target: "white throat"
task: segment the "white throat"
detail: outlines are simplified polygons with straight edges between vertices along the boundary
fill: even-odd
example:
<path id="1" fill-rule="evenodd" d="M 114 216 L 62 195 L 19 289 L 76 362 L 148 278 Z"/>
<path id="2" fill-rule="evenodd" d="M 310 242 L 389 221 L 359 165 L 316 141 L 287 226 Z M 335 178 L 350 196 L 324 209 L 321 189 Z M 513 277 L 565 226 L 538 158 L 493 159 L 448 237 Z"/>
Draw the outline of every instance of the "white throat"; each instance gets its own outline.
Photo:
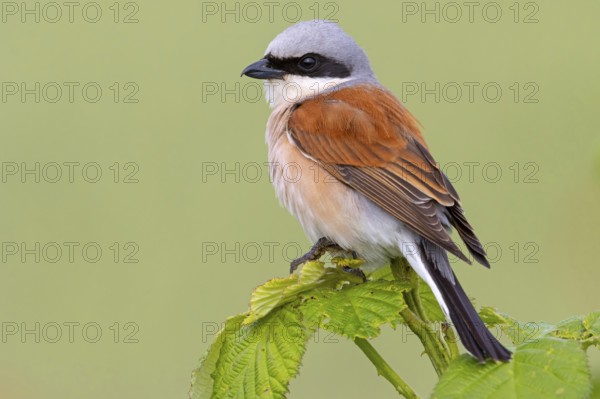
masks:
<path id="1" fill-rule="evenodd" d="M 316 78 L 296 75 L 286 75 L 283 80 L 279 79 L 267 80 L 264 83 L 266 100 L 272 109 L 276 108 L 283 104 L 287 104 L 291 105 L 299 102 L 307 98 L 315 96 L 344 82 L 350 80 L 350 78 L 342 78 L 320 77 Z"/>

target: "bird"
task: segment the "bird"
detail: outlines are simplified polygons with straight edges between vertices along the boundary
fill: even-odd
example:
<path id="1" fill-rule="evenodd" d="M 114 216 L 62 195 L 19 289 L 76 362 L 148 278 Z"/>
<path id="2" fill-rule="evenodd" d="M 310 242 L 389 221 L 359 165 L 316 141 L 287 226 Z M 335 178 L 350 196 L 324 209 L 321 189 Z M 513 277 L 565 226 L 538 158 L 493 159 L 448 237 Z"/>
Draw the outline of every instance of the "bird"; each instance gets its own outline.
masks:
<path id="1" fill-rule="evenodd" d="M 490 267 L 485 251 L 463 211 L 458 193 L 435 161 L 421 132 L 421 125 L 400 101 L 377 80 L 365 51 L 337 23 L 326 20 L 307 20 L 289 26 L 270 42 L 262 58 L 243 69 L 242 76 L 263 80 L 266 99 L 271 109 L 266 128 L 266 139 L 271 180 L 280 203 L 298 220 L 314 247 L 291 265 L 292 271 L 304 261 L 318 259 L 326 250 L 339 250 L 356 255 L 364 262 L 362 269 L 371 271 L 388 264 L 393 258 L 404 257 L 412 268 L 431 289 L 441 308 L 456 330 L 464 347 L 481 363 L 491 360 L 499 362 L 509 361 L 512 355 L 485 326 L 451 268 L 448 253 L 468 263 L 469 259 L 451 238 L 452 227 L 456 230 L 474 260 L 486 267 Z M 292 178 L 289 172 L 292 166 L 297 171 Z"/>

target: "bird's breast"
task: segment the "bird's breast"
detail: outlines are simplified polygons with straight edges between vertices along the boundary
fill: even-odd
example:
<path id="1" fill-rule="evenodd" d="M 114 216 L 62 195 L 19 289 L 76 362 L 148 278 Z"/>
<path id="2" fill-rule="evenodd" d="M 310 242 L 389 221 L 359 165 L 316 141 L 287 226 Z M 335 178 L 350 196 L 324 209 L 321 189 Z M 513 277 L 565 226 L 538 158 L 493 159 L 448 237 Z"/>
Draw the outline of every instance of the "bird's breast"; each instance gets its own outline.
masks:
<path id="1" fill-rule="evenodd" d="M 350 215 L 356 215 L 360 210 L 351 191 L 336 179 L 315 161 L 305 156 L 290 140 L 285 129 L 285 125 L 269 123 L 267 133 L 269 148 L 269 165 L 271 180 L 278 198 L 282 205 L 299 220 L 310 239 L 314 241 L 323 236 L 340 236 L 340 232 L 348 229 L 348 225 L 351 221 Z"/>
<path id="2" fill-rule="evenodd" d="M 267 125 L 267 139 L 271 180 L 280 203 L 293 215 L 298 219 L 309 238 L 314 242 L 321 237 L 328 237 L 346 249 L 355 251 L 368 258 L 384 259 L 386 251 L 380 247 L 395 246 L 395 235 L 399 226 L 397 221 L 363 196 L 339 181 L 315 160 L 305 156 L 289 138 L 287 132 L 287 120 L 291 109 L 275 109 L 271 116 Z"/>

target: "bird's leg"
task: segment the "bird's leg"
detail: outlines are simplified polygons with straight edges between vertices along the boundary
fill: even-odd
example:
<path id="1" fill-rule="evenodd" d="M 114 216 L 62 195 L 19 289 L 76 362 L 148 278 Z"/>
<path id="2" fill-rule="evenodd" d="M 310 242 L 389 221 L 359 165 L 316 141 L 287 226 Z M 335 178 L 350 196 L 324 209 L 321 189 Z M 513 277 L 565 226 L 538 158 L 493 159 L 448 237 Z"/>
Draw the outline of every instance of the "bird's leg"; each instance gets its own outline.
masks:
<path id="1" fill-rule="evenodd" d="M 308 252 L 302 256 L 292 261 L 290 265 L 290 273 L 292 273 L 297 269 L 299 265 L 309 261 L 313 261 L 319 259 L 326 251 L 335 250 L 343 250 L 339 245 L 328 238 L 323 237 L 318 240 Z"/>
<path id="2" fill-rule="evenodd" d="M 354 267 L 344 266 L 342 269 L 343 271 L 354 275 L 360 278 L 365 282 L 367 281 L 366 275 L 364 273 L 360 268 Z M 353 259 L 357 259 L 358 257 L 358 253 L 357 255 L 356 251 L 352 250 L 350 253 Z"/>
<path id="3" fill-rule="evenodd" d="M 362 270 L 358 268 L 348 267 L 350 266 L 345 266 L 341 269 L 345 272 L 349 273 L 358 277 L 362 279 L 363 282 L 366 282 L 367 280 L 366 276 Z"/>

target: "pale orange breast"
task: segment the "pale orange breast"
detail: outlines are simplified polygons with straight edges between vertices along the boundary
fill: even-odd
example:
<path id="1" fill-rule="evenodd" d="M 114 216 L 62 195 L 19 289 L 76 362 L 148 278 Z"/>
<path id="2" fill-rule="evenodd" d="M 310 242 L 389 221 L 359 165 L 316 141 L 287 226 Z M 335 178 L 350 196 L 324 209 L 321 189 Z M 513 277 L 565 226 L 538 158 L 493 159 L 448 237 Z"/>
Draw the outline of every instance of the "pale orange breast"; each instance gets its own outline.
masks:
<path id="1" fill-rule="evenodd" d="M 283 134 L 279 138 L 269 150 L 270 173 L 276 193 L 281 203 L 300 221 L 309 237 L 314 241 L 323 236 L 334 236 L 348 223 L 349 215 L 356 214 L 356 204 L 352 203 L 352 196 L 348 188 L 337 180 L 315 162 L 304 156 L 288 139 L 287 135 Z"/>
<path id="2" fill-rule="evenodd" d="M 386 245 L 390 239 L 387 231 L 397 229 L 398 222 L 371 203 L 361 195 L 336 179 L 323 167 L 303 154 L 289 138 L 286 130 L 290 107 L 279 107 L 273 111 L 267 126 L 267 141 L 269 148 L 270 173 L 277 197 L 290 213 L 298 219 L 309 238 L 314 242 L 321 237 L 329 237 L 344 248 L 364 252 L 372 252 L 372 246 Z"/>

